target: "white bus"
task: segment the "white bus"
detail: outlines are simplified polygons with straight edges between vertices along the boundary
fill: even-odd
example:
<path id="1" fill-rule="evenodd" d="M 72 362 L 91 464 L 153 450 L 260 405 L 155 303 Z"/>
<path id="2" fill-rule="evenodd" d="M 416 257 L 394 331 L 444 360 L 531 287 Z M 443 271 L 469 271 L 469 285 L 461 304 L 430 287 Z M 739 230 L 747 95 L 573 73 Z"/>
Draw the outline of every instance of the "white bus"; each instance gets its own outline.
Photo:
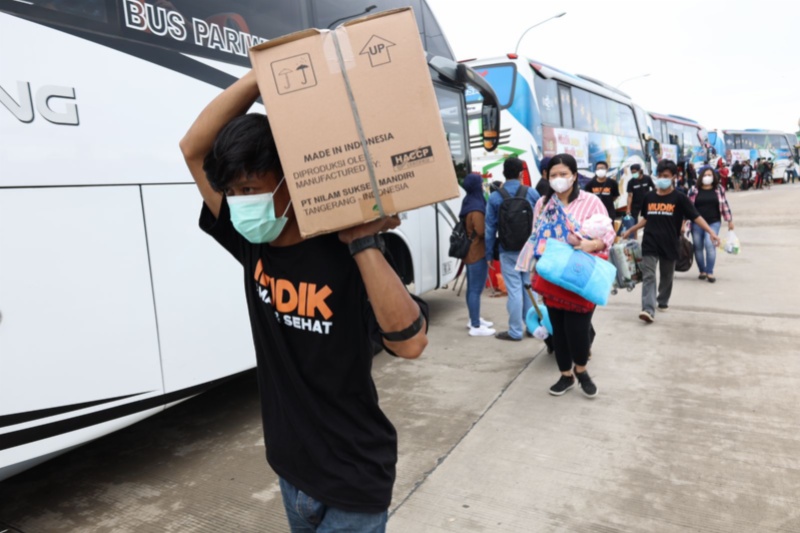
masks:
<path id="1" fill-rule="evenodd" d="M 492 86 L 500 104 L 502 129 L 499 134 L 498 152 L 487 152 L 482 145 L 481 122 L 478 118 L 470 120 L 471 144 L 474 166 L 490 179 L 502 179 L 501 165 L 504 158 L 513 155 L 523 159 L 530 175 L 530 182 L 535 185 L 540 177 L 538 167 L 542 157 L 568 152 L 576 158 L 581 174 L 591 178 L 596 161 L 606 161 L 609 166 L 609 176 L 618 181 L 622 193 L 617 208 L 624 208 L 625 188 L 630 175 L 629 167 L 636 162 L 649 169 L 653 158 L 645 155 L 654 151 L 656 145 L 650 144 L 652 127 L 644 110 L 634 104 L 625 93 L 587 76 L 573 75 L 556 68 L 512 54 L 500 57 L 466 61 L 470 66 Z M 474 93 L 467 96 L 467 104 L 479 104 L 480 96 Z"/>
<path id="2" fill-rule="evenodd" d="M 800 145 L 795 134 L 772 130 L 756 129 L 746 129 L 744 130 L 724 130 L 720 133 L 714 131 L 714 138 L 721 137 L 725 147 L 725 152 L 718 155 L 725 157 L 729 166 L 735 162 L 747 160 L 754 164 L 759 158 L 773 159 L 773 179 L 779 182 L 785 181 L 787 167 L 794 163 L 800 164 Z"/>
<path id="3" fill-rule="evenodd" d="M 248 48 L 258 42 L 308 27 L 327 28 L 370 11 L 411 5 L 415 10 L 457 172 L 462 176 L 470 169 L 464 90 L 472 82 L 486 99 L 486 121 L 497 123 L 498 115 L 490 87 L 456 61 L 425 0 L 376 0 L 365 10 L 364 2 L 348 0 L 232 0 L 0 0 L 0 459 L 0 480 L 81 444 L 141 420 L 256 365 L 238 265 L 196 226 L 202 201 L 181 157 L 178 142 L 205 104 L 249 69 Z M 401 228 L 386 238 L 402 279 L 420 294 L 452 281 L 457 263 L 446 255 L 458 200 L 447 206 L 432 206 L 404 214 Z"/>
<path id="4" fill-rule="evenodd" d="M 701 125 L 693 120 L 675 115 L 666 115 L 651 112 L 650 116 L 655 129 L 654 136 L 659 142 L 661 149 L 658 160 L 669 159 L 680 165 L 691 163 L 698 169 L 708 161 L 708 150 L 710 146 L 707 130 Z"/>

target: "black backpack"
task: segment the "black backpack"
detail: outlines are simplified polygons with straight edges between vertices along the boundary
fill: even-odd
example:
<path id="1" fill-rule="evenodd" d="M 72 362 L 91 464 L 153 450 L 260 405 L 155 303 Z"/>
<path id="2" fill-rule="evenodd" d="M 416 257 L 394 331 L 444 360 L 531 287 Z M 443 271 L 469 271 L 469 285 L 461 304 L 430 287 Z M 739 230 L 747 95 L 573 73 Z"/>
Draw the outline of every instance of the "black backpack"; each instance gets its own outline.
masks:
<path id="1" fill-rule="evenodd" d="M 513 198 L 502 186 L 498 191 L 503 198 L 499 210 L 498 230 L 500 243 L 505 251 L 520 251 L 531 235 L 533 219 L 533 208 L 527 199 L 528 186 L 521 185 Z"/>
<path id="2" fill-rule="evenodd" d="M 450 238 L 449 256 L 458 259 L 464 259 L 468 254 L 471 244 L 471 239 L 467 234 L 464 219 L 459 219 L 452 232 Z"/>
<path id="3" fill-rule="evenodd" d="M 675 271 L 680 272 L 687 272 L 692 268 L 694 257 L 694 250 L 692 242 L 683 235 L 681 235 L 679 242 L 679 254 L 675 266 Z"/>

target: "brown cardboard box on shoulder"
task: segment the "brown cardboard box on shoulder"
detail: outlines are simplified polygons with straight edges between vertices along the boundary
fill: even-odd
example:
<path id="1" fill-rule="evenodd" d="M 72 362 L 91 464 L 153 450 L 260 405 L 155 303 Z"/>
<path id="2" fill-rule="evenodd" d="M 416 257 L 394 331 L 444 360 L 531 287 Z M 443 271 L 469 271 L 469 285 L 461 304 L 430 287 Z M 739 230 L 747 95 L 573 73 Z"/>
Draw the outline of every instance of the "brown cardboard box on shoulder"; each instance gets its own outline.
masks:
<path id="1" fill-rule="evenodd" d="M 459 196 L 457 179 L 414 14 L 410 7 L 377 14 L 346 23 L 332 31 L 311 29 L 278 38 L 252 48 L 250 56 L 275 139 L 302 237 L 328 233 Z"/>

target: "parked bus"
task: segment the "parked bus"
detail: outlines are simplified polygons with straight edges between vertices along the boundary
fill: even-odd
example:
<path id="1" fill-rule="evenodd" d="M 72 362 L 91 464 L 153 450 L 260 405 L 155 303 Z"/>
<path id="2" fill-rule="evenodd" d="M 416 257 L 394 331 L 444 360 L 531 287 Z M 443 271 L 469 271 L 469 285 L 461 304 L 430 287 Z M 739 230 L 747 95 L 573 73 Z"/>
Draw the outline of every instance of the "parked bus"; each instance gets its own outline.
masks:
<path id="1" fill-rule="evenodd" d="M 736 161 L 749 160 L 752 164 L 759 158 L 773 158 L 773 179 L 777 181 L 784 181 L 787 167 L 793 162 L 800 164 L 800 147 L 795 134 L 771 130 L 755 129 L 746 129 L 744 130 L 722 130 L 721 135 L 717 132 L 712 132 L 712 136 L 715 140 L 721 136 L 725 147 L 724 157 L 730 166 Z"/>
<path id="2" fill-rule="evenodd" d="M 256 365 L 239 265 L 196 227 L 202 200 L 184 163 L 177 143 L 207 102 L 249 69 L 248 50 L 252 44 L 308 27 L 326 28 L 376 9 L 413 6 L 429 58 L 430 69 L 457 173 L 462 176 L 471 169 L 464 92 L 470 83 L 484 98 L 484 119 L 496 132 L 499 118 L 492 89 L 466 66 L 458 64 L 425 0 L 375 0 L 369 8 L 357 1 L 195 0 L 148 1 L 138 0 L 0 0 L 0 385 L 0 480 L 60 453 L 148 417 Z M 457 265 L 446 253 L 458 199 L 447 205 L 426 207 L 402 215 L 403 225 L 385 239 L 404 281 L 420 294 L 453 280 Z"/>
<path id="3" fill-rule="evenodd" d="M 658 160 L 669 159 L 679 164 L 685 164 L 692 163 L 697 169 L 708 161 L 709 138 L 707 130 L 701 125 L 693 120 L 675 115 L 666 115 L 650 112 L 654 128 L 654 137 L 659 141 L 661 149 Z"/>
<path id="4" fill-rule="evenodd" d="M 503 179 L 500 171 L 503 158 L 514 155 L 522 158 L 528 171 L 530 183 L 535 184 L 540 178 L 538 167 L 542 157 L 568 152 L 576 158 L 581 173 L 591 178 L 596 161 L 606 161 L 609 165 L 609 176 L 618 181 L 622 194 L 617 205 L 620 210 L 625 208 L 625 187 L 630 176 L 629 167 L 636 162 L 649 169 L 655 161 L 649 155 L 658 148 L 647 130 L 652 128 L 646 113 L 624 93 L 587 76 L 573 75 L 556 68 L 512 54 L 502 57 L 466 61 L 470 66 L 492 86 L 498 99 L 503 127 L 499 135 L 499 146 L 497 152 L 489 152 L 482 146 L 481 121 L 477 116 L 479 108 L 471 112 L 470 139 L 474 167 L 490 180 Z M 476 106 L 480 103 L 480 94 L 467 92 L 467 103 Z"/>

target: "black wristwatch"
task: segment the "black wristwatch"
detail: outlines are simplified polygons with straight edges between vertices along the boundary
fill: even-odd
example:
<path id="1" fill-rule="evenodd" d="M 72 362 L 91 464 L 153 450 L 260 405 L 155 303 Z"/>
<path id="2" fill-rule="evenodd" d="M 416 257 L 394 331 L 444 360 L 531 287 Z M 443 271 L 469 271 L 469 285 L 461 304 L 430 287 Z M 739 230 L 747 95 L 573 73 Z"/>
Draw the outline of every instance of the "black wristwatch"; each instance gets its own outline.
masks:
<path id="1" fill-rule="evenodd" d="M 353 240 L 348 246 L 352 257 L 365 250 L 372 248 L 378 249 L 381 253 L 385 253 L 385 243 L 381 235 L 375 234 Z"/>

